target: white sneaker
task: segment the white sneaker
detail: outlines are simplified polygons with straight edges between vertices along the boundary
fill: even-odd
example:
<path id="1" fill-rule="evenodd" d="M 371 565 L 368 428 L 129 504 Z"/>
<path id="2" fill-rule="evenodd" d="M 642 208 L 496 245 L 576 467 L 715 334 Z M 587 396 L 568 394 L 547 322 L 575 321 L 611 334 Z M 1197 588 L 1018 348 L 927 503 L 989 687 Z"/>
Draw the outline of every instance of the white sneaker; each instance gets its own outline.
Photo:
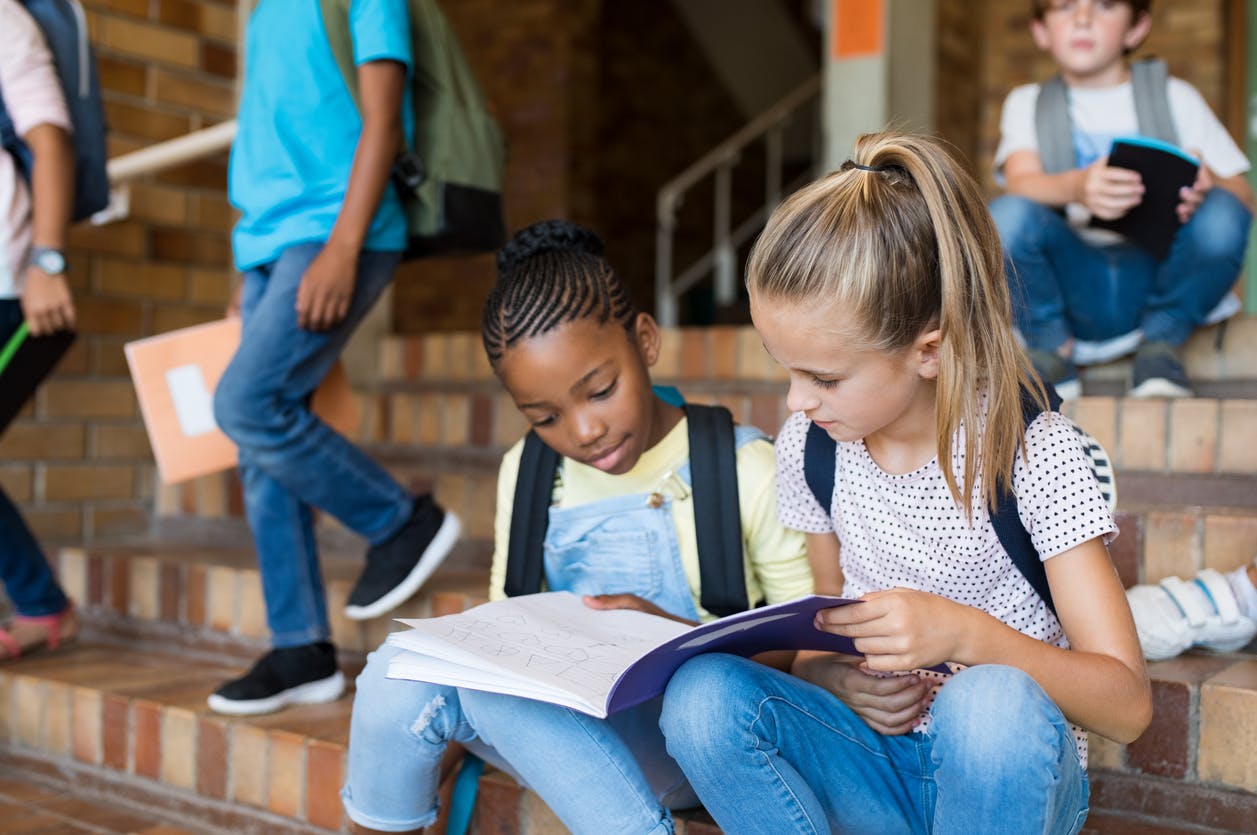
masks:
<path id="1" fill-rule="evenodd" d="M 1173 657 L 1193 646 L 1199 646 L 1218 651 L 1233 651 L 1242 648 L 1257 635 L 1257 622 L 1241 614 L 1233 589 L 1222 574 L 1212 569 L 1203 569 L 1191 583 L 1176 577 L 1167 578 L 1158 585 L 1139 585 L 1128 590 L 1127 595 L 1143 651 L 1149 660 L 1161 660 Z"/>

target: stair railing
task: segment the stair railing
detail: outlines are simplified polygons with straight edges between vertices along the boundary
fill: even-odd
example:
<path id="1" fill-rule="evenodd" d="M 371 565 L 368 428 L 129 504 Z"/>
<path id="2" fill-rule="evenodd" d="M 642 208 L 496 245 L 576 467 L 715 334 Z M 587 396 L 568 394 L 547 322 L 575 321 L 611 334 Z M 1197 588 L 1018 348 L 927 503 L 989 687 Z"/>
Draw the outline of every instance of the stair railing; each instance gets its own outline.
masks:
<path id="1" fill-rule="evenodd" d="M 737 298 L 737 250 L 760 230 L 771 212 L 782 199 L 785 134 L 796 114 L 819 96 L 822 78 L 817 74 L 796 88 L 664 185 L 658 193 L 656 203 L 657 225 L 656 239 L 655 304 L 656 318 L 663 327 L 676 327 L 680 297 L 710 274 L 714 277 L 714 299 L 718 305 L 731 305 Z M 710 176 L 714 177 L 713 247 L 674 277 L 673 247 L 679 209 L 688 190 Z M 732 174 L 746 147 L 761 139 L 765 142 L 766 167 L 765 202 L 753 214 L 734 227 L 732 217 Z M 813 148 L 813 161 L 820 157 Z"/>
<path id="2" fill-rule="evenodd" d="M 236 134 L 237 122 L 231 120 L 109 159 L 107 166 L 111 192 L 110 204 L 92 217 L 92 224 L 101 225 L 127 218 L 130 210 L 130 183 L 144 175 L 156 173 L 226 151 L 230 146 Z"/>

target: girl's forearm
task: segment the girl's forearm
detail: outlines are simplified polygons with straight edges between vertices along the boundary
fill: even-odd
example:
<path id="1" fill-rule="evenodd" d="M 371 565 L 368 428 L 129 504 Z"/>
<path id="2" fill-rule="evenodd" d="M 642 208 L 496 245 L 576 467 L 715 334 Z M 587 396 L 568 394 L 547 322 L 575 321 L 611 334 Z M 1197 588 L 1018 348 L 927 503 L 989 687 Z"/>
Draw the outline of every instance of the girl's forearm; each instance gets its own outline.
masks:
<path id="1" fill-rule="evenodd" d="M 966 664 L 1002 664 L 1019 668 L 1035 679 L 1071 722 L 1121 743 L 1133 742 L 1149 724 L 1152 710 L 1149 684 L 1144 667 L 1133 668 L 1113 655 L 1059 648 L 1019 632 L 980 610 L 970 609 L 971 623 L 966 631 L 966 641 L 955 661 Z"/>
<path id="2" fill-rule="evenodd" d="M 32 205 L 32 241 L 34 245 L 59 249 L 64 249 L 73 206 L 75 159 L 69 135 L 60 127 L 50 124 L 40 124 L 29 130 L 23 139 L 31 150 L 34 162 L 31 179 Z"/>

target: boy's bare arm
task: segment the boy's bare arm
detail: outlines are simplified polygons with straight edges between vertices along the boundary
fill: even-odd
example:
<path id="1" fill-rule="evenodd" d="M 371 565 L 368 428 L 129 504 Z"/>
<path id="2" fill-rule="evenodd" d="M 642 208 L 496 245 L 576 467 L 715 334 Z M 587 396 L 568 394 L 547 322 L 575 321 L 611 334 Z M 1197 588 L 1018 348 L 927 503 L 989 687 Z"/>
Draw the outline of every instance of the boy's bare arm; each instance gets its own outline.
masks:
<path id="1" fill-rule="evenodd" d="M 1214 178 L 1214 185 L 1229 192 L 1244 204 L 1250 213 L 1257 213 L 1257 201 L 1252 187 L 1248 180 L 1248 174 L 1238 174 L 1225 178 Z"/>
<path id="2" fill-rule="evenodd" d="M 324 330 L 337 324 L 347 314 L 356 276 L 357 261 L 386 185 L 403 137 L 401 109 L 406 73 L 404 65 L 386 60 L 366 63 L 358 67 L 362 129 L 353 162 L 342 208 L 324 249 L 308 268 L 298 292 L 297 309 L 299 326 L 311 330 Z"/>
<path id="3" fill-rule="evenodd" d="M 32 245 L 60 250 L 65 248 L 73 203 L 75 160 L 69 134 L 59 126 L 45 123 L 31 128 L 22 138 L 31 151 L 34 162 L 31 180 L 32 204 Z M 71 294 L 64 275 L 48 275 L 32 265 L 25 270 L 25 282 L 21 302 L 24 316 L 31 333 L 38 336 L 74 327 L 75 315 Z"/>
<path id="4" fill-rule="evenodd" d="M 1054 174 L 1045 173 L 1037 152 L 1025 150 L 1011 153 L 1003 167 L 1008 193 L 1022 196 L 1043 204 L 1059 208 L 1069 203 L 1081 203 L 1096 217 L 1112 220 L 1122 216 L 1142 200 L 1144 191 L 1140 176 L 1135 171 L 1107 166 L 1107 158 L 1101 158 L 1087 167 Z"/>
<path id="5" fill-rule="evenodd" d="M 1004 162 L 1003 169 L 1006 192 L 1024 197 L 1049 206 L 1060 207 L 1072 202 L 1080 202 L 1085 178 L 1085 170 L 1075 169 L 1057 174 L 1047 174 L 1043 169 L 1039 155 L 1035 151 L 1023 150 L 1012 153 Z"/>

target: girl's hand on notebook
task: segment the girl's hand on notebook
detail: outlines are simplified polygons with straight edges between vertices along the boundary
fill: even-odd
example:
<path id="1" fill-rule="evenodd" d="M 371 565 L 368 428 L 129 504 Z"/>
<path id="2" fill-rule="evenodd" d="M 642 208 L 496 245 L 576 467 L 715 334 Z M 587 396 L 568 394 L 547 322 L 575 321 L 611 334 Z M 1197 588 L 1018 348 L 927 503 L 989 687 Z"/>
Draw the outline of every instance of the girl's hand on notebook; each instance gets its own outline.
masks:
<path id="1" fill-rule="evenodd" d="M 819 611 L 816 617 L 816 628 L 853 639 L 857 650 L 864 653 L 868 669 L 880 672 L 901 672 L 930 667 L 951 660 L 959 660 L 960 648 L 965 646 L 966 630 L 970 622 L 969 614 L 978 611 L 936 594 L 907 589 L 896 588 L 864 594 L 861 606 L 846 606 Z"/>
<path id="2" fill-rule="evenodd" d="M 630 609 L 692 625 L 697 625 L 696 623 L 671 614 L 652 603 L 632 594 L 602 594 L 600 595 L 584 595 L 582 599 L 587 607 L 600 610 L 623 609 Z"/>
<path id="3" fill-rule="evenodd" d="M 830 692 L 850 708 L 874 730 L 885 735 L 898 735 L 911 732 L 924 708 L 930 685 L 926 680 L 913 674 L 889 676 L 872 674 L 866 670 L 863 657 L 821 652 L 799 652 L 792 669 L 793 674 Z"/>

